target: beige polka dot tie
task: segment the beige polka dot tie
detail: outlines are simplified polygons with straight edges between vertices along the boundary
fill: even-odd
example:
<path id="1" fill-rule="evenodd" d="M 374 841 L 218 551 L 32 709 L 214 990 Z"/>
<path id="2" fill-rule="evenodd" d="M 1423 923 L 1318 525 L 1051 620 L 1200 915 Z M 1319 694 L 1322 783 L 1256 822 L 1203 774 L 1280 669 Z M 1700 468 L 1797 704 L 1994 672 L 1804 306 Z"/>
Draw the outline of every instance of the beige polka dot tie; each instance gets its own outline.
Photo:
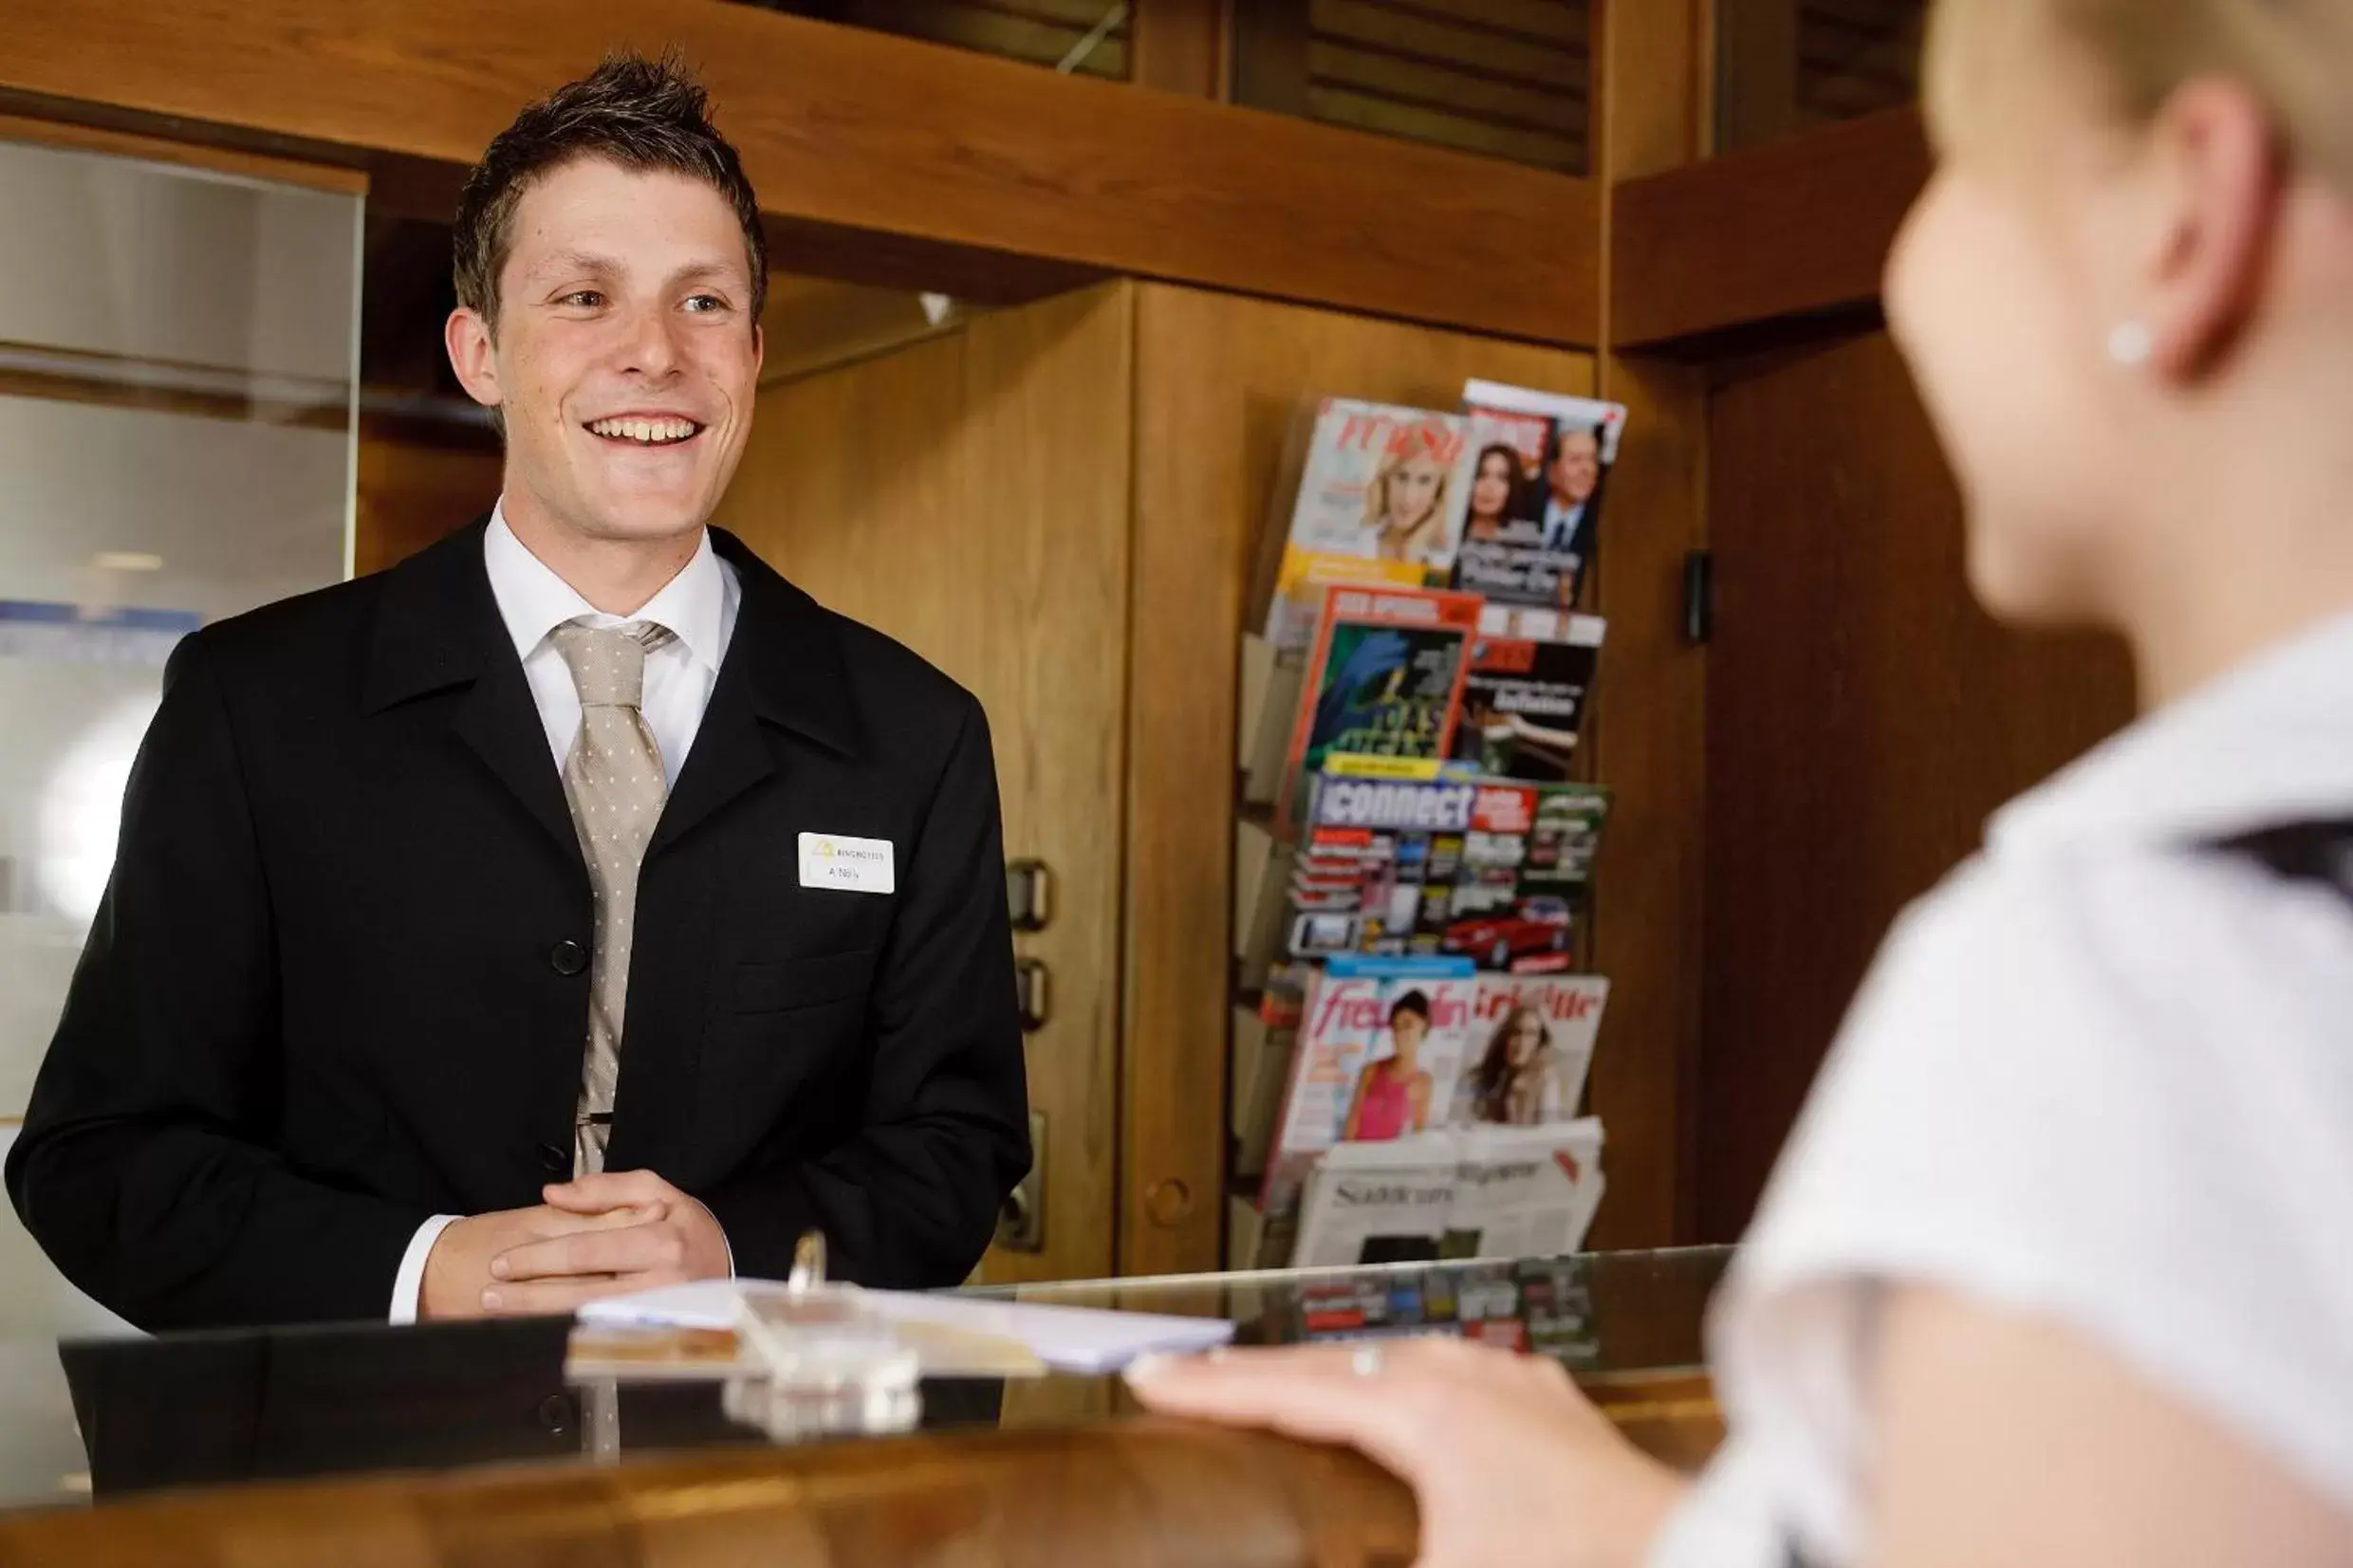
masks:
<path id="1" fill-rule="evenodd" d="M 635 902 L 642 856 L 658 821 L 667 793 L 662 758 L 640 711 L 646 654 L 674 640 L 673 633 L 654 624 L 632 630 L 565 624 L 549 636 L 572 675 L 583 706 L 581 728 L 563 769 L 563 784 L 591 881 L 594 914 L 590 1010 L 575 1134 L 575 1175 L 602 1171 L 622 1038 Z"/>

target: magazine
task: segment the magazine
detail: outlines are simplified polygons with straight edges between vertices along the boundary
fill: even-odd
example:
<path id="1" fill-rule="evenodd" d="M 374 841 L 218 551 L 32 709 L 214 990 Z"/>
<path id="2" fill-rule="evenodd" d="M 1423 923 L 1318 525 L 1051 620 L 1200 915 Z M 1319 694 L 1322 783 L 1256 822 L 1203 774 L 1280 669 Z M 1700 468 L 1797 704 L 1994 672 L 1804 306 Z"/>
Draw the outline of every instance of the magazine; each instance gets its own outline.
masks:
<path id="1" fill-rule="evenodd" d="M 1455 1124 L 1541 1125 L 1573 1118 L 1580 1107 L 1609 988 L 1607 978 L 1589 974 L 1527 975 L 1487 973 L 1480 976 L 1473 1029 L 1452 1107 Z"/>
<path id="2" fill-rule="evenodd" d="M 1296 959 L 1348 953 L 1397 956 L 1437 953 L 1446 902 L 1458 871 L 1465 836 L 1473 825 L 1477 788 L 1468 783 L 1364 780 L 1327 774 L 1315 781 L 1290 882 L 1286 950 Z"/>
<path id="3" fill-rule="evenodd" d="M 1490 777 L 1555 782 L 1568 779 L 1573 768 L 1587 698 L 1607 623 L 1595 617 L 1568 616 L 1557 637 L 1511 636 L 1505 629 L 1514 618 L 1496 607 L 1483 617 L 1481 634 L 1473 646 L 1452 755 Z"/>
<path id="4" fill-rule="evenodd" d="M 1588 1117 L 1550 1126 L 1449 1131 L 1385 1145 L 1338 1144 L 1314 1164 L 1301 1202 L 1292 1267 L 1314 1268 L 1419 1261 L 1560 1256 L 1579 1250 L 1603 1194 L 1602 1123 Z"/>
<path id="5" fill-rule="evenodd" d="M 1269 596 L 1266 634 L 1278 649 L 1303 645 L 1311 633 L 1321 587 L 1335 581 L 1443 585 L 1450 579 L 1468 499 L 1471 455 L 1467 419 L 1459 415 L 1342 398 L 1326 398 L 1319 403 Z"/>
<path id="6" fill-rule="evenodd" d="M 1383 759 L 1385 773 L 1434 774 L 1451 747 L 1481 603 L 1476 597 L 1439 591 L 1343 585 L 1327 588 L 1298 704 L 1274 818 L 1288 839 L 1305 778 L 1321 773 L 1333 758 Z"/>
<path id="7" fill-rule="evenodd" d="M 1577 920 L 1587 891 L 1590 864 L 1608 796 L 1598 786 L 1480 781 L 1473 809 L 1479 825 L 1465 837 L 1462 866 L 1454 880 L 1439 932 L 1438 950 L 1472 957 L 1482 969 L 1516 972 L 1563 972 L 1575 967 Z"/>
<path id="8" fill-rule="evenodd" d="M 1453 959 L 1372 959 L 1343 956 L 1312 974 L 1304 1005 L 1282 1111 L 1268 1155 L 1260 1205 L 1269 1219 L 1287 1213 L 1316 1157 L 1342 1141 L 1385 1142 L 1447 1125 L 1477 995 L 1470 964 Z"/>
<path id="9" fill-rule="evenodd" d="M 1350 953 L 1390 956 L 1461 954 L 1487 969 L 1558 971 L 1572 968 L 1576 918 L 1608 797 L 1597 786 L 1443 778 L 1435 781 L 1372 780 L 1326 773 L 1314 781 L 1290 876 L 1284 952 L 1298 960 Z"/>
<path id="10" fill-rule="evenodd" d="M 1610 802 L 1610 794 L 1604 786 L 1569 783 L 1536 786 L 1526 858 L 1522 866 L 1522 887 L 1531 893 L 1582 900 L 1588 890 L 1594 862 Z"/>
<path id="11" fill-rule="evenodd" d="M 1570 607 L 1577 602 L 1597 535 L 1607 481 L 1626 421 L 1624 405 L 1473 379 L 1462 393 L 1473 456 L 1466 513 L 1453 580 L 1457 587 L 1504 602 Z"/>
<path id="12" fill-rule="evenodd" d="M 1514 1351 L 1545 1354 L 1577 1368 L 1597 1364 L 1600 1358 L 1585 1260 L 1576 1256 L 1384 1269 L 1336 1276 L 1309 1276 L 1262 1314 L 1267 1338 L 1275 1342 L 1345 1342 L 1415 1337 L 1463 1337 Z"/>

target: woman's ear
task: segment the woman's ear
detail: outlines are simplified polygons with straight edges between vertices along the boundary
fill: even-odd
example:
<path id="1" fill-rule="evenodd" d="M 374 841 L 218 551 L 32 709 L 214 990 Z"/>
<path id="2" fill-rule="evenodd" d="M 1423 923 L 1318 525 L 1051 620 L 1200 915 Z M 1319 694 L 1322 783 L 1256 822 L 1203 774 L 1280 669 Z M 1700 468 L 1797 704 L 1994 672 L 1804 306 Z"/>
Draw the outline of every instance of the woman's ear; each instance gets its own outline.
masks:
<path id="1" fill-rule="evenodd" d="M 2184 83 L 2162 106 L 2149 129 L 2149 152 L 2163 211 L 2146 279 L 2150 366 L 2158 375 L 2176 381 L 2194 379 L 2231 352 L 2258 295 L 2281 204 L 2283 165 L 2270 120 L 2258 100 L 2240 84 L 2216 77 Z"/>

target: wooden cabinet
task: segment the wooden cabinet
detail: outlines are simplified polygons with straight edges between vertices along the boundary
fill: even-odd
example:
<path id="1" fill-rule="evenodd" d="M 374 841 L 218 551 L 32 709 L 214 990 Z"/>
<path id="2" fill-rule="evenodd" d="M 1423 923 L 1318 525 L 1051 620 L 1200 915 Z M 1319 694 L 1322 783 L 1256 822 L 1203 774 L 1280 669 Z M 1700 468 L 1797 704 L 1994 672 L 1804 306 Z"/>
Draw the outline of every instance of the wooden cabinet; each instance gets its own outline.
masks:
<path id="1" fill-rule="evenodd" d="M 1044 1245 L 1040 1252 L 993 1252 L 986 1275 L 996 1280 L 1098 1276 L 1110 1272 L 1119 1080 L 1120 948 L 1123 831 L 1134 330 L 1130 290 L 1111 285 L 979 318 L 962 329 L 853 364 L 765 387 L 745 457 L 717 520 L 826 605 L 899 638 L 977 693 L 990 714 L 1010 858 L 1036 858 L 1051 869 L 1054 909 L 1045 930 L 1017 936 L 1021 956 L 1046 966 L 1048 1016 L 1028 1040 L 1032 1109 L 1043 1115 Z"/>
<path id="2" fill-rule="evenodd" d="M 1594 390 L 1590 355 L 1165 285 L 1121 282 L 974 318 L 960 330 L 764 389 L 751 445 L 719 519 L 821 600 L 905 641 L 976 692 L 991 714 L 1010 855 L 1047 861 L 1056 884 L 1052 922 L 1016 944 L 1050 974 L 1051 1014 L 1028 1042 L 1032 1099 L 1046 1118 L 1044 1250 L 992 1253 L 987 1275 L 1009 1280 L 1215 1268 L 1223 1209 L 1235 692 L 1246 565 L 1295 410 L 1323 392 L 1450 407 L 1474 374 L 1583 394 Z M 1676 1209 L 1677 1042 L 1613 1031 L 1596 1082 L 1596 1107 L 1608 1118 L 1615 1095 L 1636 1110 L 1610 1154 L 1616 1245 L 1668 1242 Z M 1674 595 L 1647 563 L 1619 574 L 1629 613 L 1672 624 Z M 1692 984 L 1692 977 L 1627 956 L 1660 987 Z M 1640 670 L 1610 664 L 1604 681 L 1640 689 Z M 1621 943 L 1659 939 L 1649 923 L 1628 921 Z"/>
<path id="3" fill-rule="evenodd" d="M 1987 815 L 2130 719 L 2131 673 L 2119 647 L 2093 638 L 2032 636 L 2000 628 L 1971 600 L 1963 578 L 1962 503 L 1896 350 L 1883 332 L 1862 330 L 1716 366 L 1710 411 L 1711 523 L 1718 604 L 1708 694 L 1704 1040 L 1697 1083 L 1699 1237 L 1736 1239 L 1872 954 L 1899 912 L 1976 847 Z"/>

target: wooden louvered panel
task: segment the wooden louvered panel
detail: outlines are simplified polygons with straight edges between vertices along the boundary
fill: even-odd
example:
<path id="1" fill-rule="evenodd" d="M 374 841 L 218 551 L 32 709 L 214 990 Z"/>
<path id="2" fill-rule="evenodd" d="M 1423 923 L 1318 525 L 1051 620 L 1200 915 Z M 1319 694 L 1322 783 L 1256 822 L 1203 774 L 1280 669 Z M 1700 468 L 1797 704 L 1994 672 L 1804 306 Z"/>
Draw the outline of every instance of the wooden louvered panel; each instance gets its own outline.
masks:
<path id="1" fill-rule="evenodd" d="M 1917 83 L 1921 37 L 1916 28 L 1903 28 L 1885 32 L 1863 32 L 1843 28 L 1825 28 L 1808 19 L 1802 23 L 1798 43 L 1800 81 L 1854 76 L 1907 86 Z"/>
<path id="2" fill-rule="evenodd" d="M 1318 120 L 1506 158 L 1524 164 L 1566 170 L 1583 168 L 1586 156 L 1582 139 L 1547 136 L 1465 116 L 1431 111 L 1396 101 L 1311 83 L 1308 92 L 1309 112 Z"/>
<path id="3" fill-rule="evenodd" d="M 1924 12 L 1920 0 L 1805 0 L 1798 13 L 1796 91 L 1799 118 L 1806 122 L 1853 118 L 1916 101 L 1918 89 L 1918 78 Z"/>
<path id="4" fill-rule="evenodd" d="M 1482 120 L 1583 142 L 1585 125 L 1584 84 L 1579 80 L 1572 90 L 1540 89 L 1466 73 L 1460 70 L 1330 42 L 1311 41 L 1308 49 L 1309 77 L 1318 84 L 1388 98 L 1416 106 L 1459 115 L 1473 110 Z"/>
<path id="5" fill-rule="evenodd" d="M 1057 65 L 1112 9 L 1111 0 L 854 0 L 842 16 L 846 23 L 1048 66 Z M 1076 68 L 1081 74 L 1121 79 L 1129 74 L 1127 52 L 1128 26 L 1124 20 L 1090 51 Z"/>
<path id="6" fill-rule="evenodd" d="M 1306 111 L 1327 122 L 1570 172 L 1583 172 L 1588 156 L 1586 6 L 1559 0 L 1307 0 Z"/>
<path id="7" fill-rule="evenodd" d="M 1532 42 L 1583 51 L 1588 46 L 1588 7 L 1581 0 L 1379 0 L 1386 9 L 1415 12 L 1445 22 L 1457 22 L 1504 33 L 1517 34 Z"/>
<path id="8" fill-rule="evenodd" d="M 1923 0 L 1805 0 L 1800 9 L 1806 18 L 1838 23 L 1863 29 L 1883 33 L 1918 24 L 1925 9 Z"/>
<path id="9" fill-rule="evenodd" d="M 1534 39 L 1445 18 L 1449 13 L 1436 7 L 1393 0 L 1310 0 L 1308 10 L 1311 36 L 1382 49 L 1409 57 L 1493 75 L 1538 87 L 1558 86 L 1584 80 L 1587 66 L 1583 46 L 1547 45 Z"/>

